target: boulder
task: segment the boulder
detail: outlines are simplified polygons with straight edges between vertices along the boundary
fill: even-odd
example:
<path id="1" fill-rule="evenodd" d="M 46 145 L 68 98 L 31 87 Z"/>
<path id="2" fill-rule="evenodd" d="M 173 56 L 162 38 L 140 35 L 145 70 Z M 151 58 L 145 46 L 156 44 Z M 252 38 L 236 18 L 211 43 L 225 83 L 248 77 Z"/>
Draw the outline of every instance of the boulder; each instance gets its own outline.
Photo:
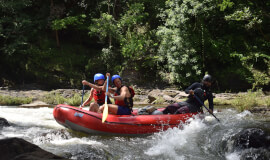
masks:
<path id="1" fill-rule="evenodd" d="M 10 126 L 10 125 L 6 119 L 0 117 L 0 129 L 1 129 L 6 126 Z"/>
<path id="2" fill-rule="evenodd" d="M 265 132 L 264 130 L 257 128 L 247 128 L 249 129 L 245 129 L 240 132 L 237 137 L 235 143 L 234 142 L 235 147 L 240 148 L 246 149 L 247 148 L 261 148 L 259 147 L 265 148 L 269 148 L 270 146 L 270 134 Z"/>
<path id="3" fill-rule="evenodd" d="M 29 104 L 26 104 L 20 105 L 20 107 L 31 108 L 48 107 L 50 107 L 52 106 L 44 102 L 40 101 L 35 101 Z"/>
<path id="4" fill-rule="evenodd" d="M 28 142 L 23 139 L 17 138 L 7 138 L 9 139 L 4 139 L 0 140 L 0 159 L 4 159 L 9 160 L 7 159 L 18 160 L 33 160 L 33 159 L 37 160 L 41 160 L 52 159 L 50 160 L 57 159 L 64 159 L 64 158 L 57 156 L 42 149 L 36 145 L 32 144 Z"/>
<path id="5" fill-rule="evenodd" d="M 187 97 L 189 95 L 182 91 L 172 90 L 163 90 L 155 89 L 150 92 L 149 91 L 148 98 L 148 102 L 152 104 L 159 104 L 154 101 L 158 100 L 163 99 L 165 103 L 163 104 L 169 104 L 178 102 L 183 101 L 182 99 Z"/>
<path id="6" fill-rule="evenodd" d="M 176 100 L 183 99 L 188 97 L 188 93 L 187 95 L 184 91 L 179 91 L 177 95 L 174 97 Z"/>
<path id="7" fill-rule="evenodd" d="M 179 91 L 175 90 L 164 90 L 163 93 L 165 95 L 167 95 L 171 97 L 174 97 L 179 94 Z"/>
<path id="8" fill-rule="evenodd" d="M 137 105 L 144 104 L 148 104 L 148 99 L 146 95 L 135 95 L 133 99 L 133 103 Z"/>
<path id="9" fill-rule="evenodd" d="M 162 91 L 158 89 L 156 89 L 152 90 L 152 91 L 148 93 L 148 97 L 149 101 L 147 102 L 151 103 L 157 99 L 158 97 L 162 97 L 163 95 Z"/>
<path id="10" fill-rule="evenodd" d="M 168 95 L 163 95 L 163 99 L 166 100 L 164 101 L 170 104 L 172 103 L 176 103 L 176 100 L 170 96 Z"/>

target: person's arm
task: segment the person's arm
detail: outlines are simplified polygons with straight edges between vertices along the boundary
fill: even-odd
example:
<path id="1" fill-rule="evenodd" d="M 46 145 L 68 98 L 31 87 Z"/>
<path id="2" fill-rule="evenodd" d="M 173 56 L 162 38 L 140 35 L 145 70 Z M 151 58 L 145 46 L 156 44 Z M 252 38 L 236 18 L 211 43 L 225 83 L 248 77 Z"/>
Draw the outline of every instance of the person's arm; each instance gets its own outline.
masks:
<path id="1" fill-rule="evenodd" d="M 114 94 L 117 90 L 116 86 L 115 88 L 113 88 L 109 87 L 108 92 Z"/>
<path id="2" fill-rule="evenodd" d="M 187 94 L 189 94 L 193 95 L 194 93 L 194 89 L 199 88 L 200 87 L 200 83 L 196 82 L 194 83 L 185 90 L 186 95 Z"/>
<path id="3" fill-rule="evenodd" d="M 104 86 L 98 86 L 89 82 L 85 80 L 83 80 L 82 83 L 84 85 L 88 85 L 88 86 L 97 90 L 102 90 L 102 87 Z"/>
<path id="4" fill-rule="evenodd" d="M 88 104 L 90 104 L 88 103 L 92 100 L 93 96 L 93 88 L 91 88 L 89 98 L 83 103 L 81 107 L 83 107 Z"/>
<path id="5" fill-rule="evenodd" d="M 109 77 L 108 80 L 110 79 L 110 73 L 106 73 L 106 79 L 102 87 L 102 91 L 106 91 L 106 87 L 108 82 L 109 83 L 108 81 L 107 83 L 107 77 Z"/>
<path id="6" fill-rule="evenodd" d="M 126 97 L 130 97 L 129 93 L 130 95 L 128 88 L 125 86 L 121 88 L 121 94 L 118 96 L 113 96 L 108 93 L 106 94 L 111 98 L 112 98 L 116 100 L 120 100 L 120 101 L 125 99 Z"/>

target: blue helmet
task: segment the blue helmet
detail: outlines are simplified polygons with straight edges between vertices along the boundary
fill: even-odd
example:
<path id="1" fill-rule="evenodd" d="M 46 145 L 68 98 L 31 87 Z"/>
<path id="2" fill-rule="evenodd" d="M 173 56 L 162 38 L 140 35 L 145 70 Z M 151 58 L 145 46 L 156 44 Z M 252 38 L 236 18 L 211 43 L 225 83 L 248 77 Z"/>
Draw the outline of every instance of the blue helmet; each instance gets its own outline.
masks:
<path id="1" fill-rule="evenodd" d="M 120 76 L 118 75 L 113 75 L 112 78 L 112 83 L 114 83 L 114 80 L 118 78 L 121 80 L 122 80 Z"/>
<path id="2" fill-rule="evenodd" d="M 96 81 L 101 79 L 105 80 L 105 78 L 103 74 L 99 73 L 98 73 L 94 75 L 94 82 L 96 82 Z"/>

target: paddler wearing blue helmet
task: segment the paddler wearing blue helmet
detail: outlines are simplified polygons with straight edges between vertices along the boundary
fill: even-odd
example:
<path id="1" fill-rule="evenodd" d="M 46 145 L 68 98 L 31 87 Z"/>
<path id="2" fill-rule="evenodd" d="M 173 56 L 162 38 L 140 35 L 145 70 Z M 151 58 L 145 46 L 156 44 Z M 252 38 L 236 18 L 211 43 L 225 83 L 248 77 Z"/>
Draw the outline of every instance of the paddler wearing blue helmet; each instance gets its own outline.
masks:
<path id="1" fill-rule="evenodd" d="M 109 87 L 109 93 L 105 93 L 109 96 L 107 97 L 114 98 L 115 104 L 108 104 L 108 110 L 110 114 L 121 115 L 130 115 L 132 111 L 133 103 L 134 90 L 131 87 L 123 85 L 122 82 L 122 78 L 118 75 L 113 75 L 111 79 L 113 84 L 115 87 L 113 88 Z M 102 113 L 105 106 L 104 105 L 100 107 L 98 112 L 101 113 Z M 110 77 L 110 73 L 108 73 L 105 75 Z M 109 94 L 112 93 L 113 95 Z"/>
<path id="2" fill-rule="evenodd" d="M 105 102 L 105 87 L 104 89 L 105 76 L 103 74 L 99 73 L 98 73 L 94 75 L 94 84 L 91 83 L 85 80 L 82 81 L 82 82 L 83 85 L 87 85 L 91 87 L 90 93 L 88 99 L 83 103 L 81 107 L 84 107 L 86 105 L 94 98 L 95 101 L 91 103 L 90 102 L 90 106 L 89 111 L 97 112 L 100 106 L 102 106 Z M 111 103 L 109 99 L 108 98 L 107 103 Z"/>

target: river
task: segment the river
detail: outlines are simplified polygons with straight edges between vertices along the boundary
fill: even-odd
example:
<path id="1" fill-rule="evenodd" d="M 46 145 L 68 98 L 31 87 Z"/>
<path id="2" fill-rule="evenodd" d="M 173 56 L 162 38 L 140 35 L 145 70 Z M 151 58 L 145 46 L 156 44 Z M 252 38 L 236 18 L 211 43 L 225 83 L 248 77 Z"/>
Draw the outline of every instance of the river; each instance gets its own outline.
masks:
<path id="1" fill-rule="evenodd" d="M 227 108 L 222 108 L 221 112 L 215 113 L 217 117 L 221 120 L 221 123 L 217 122 L 214 118 L 208 115 L 203 120 L 198 118 L 188 120 L 190 124 L 185 124 L 182 129 L 175 128 L 148 136 L 138 137 L 125 137 L 107 136 L 89 135 L 82 133 L 72 131 L 63 127 L 56 122 L 53 117 L 53 108 L 23 108 L 8 106 L 0 106 L 0 116 L 6 119 L 11 123 L 11 127 L 4 127 L 0 132 L 0 139 L 11 137 L 19 137 L 37 145 L 43 149 L 60 156 L 72 159 L 148 159 L 173 159 L 180 160 L 184 159 L 207 160 L 211 159 L 222 160 L 234 160 L 241 159 L 244 153 L 250 152 L 251 159 L 256 159 L 257 156 L 253 149 L 244 149 L 240 150 L 233 147 L 233 137 L 239 133 L 242 129 L 247 128 L 258 127 L 267 130 L 270 128 L 269 119 L 253 114 L 248 111 L 240 113 L 233 109 Z"/>

